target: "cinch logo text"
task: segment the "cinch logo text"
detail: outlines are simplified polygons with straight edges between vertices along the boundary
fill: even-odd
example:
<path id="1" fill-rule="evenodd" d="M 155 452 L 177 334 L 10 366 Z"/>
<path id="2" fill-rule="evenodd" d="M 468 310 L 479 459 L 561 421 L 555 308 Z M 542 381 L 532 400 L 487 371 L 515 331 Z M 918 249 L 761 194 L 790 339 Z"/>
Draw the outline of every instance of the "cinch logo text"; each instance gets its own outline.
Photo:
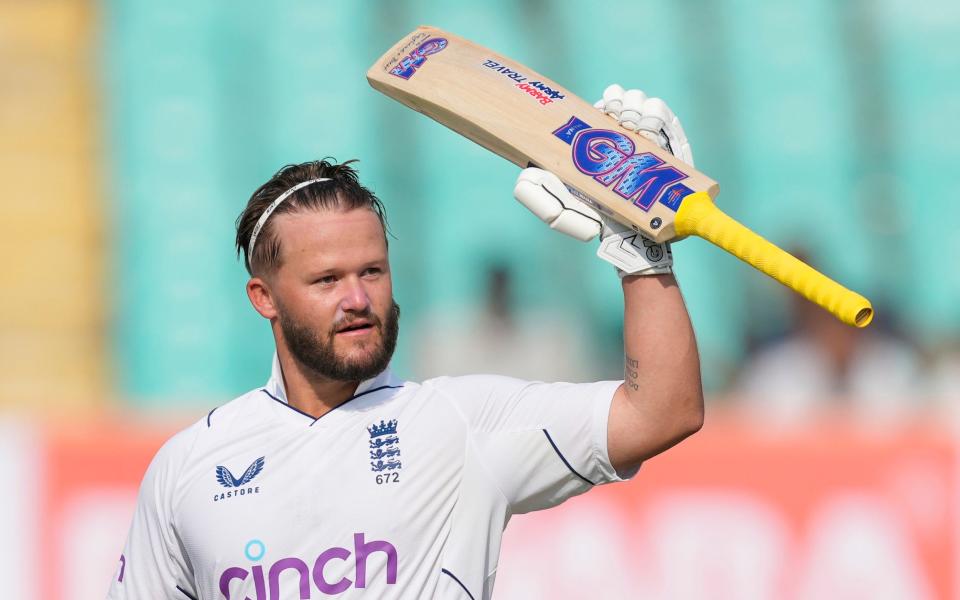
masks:
<path id="1" fill-rule="evenodd" d="M 416 70 L 427 60 L 427 56 L 441 51 L 447 46 L 448 42 L 445 38 L 432 38 L 424 42 L 408 55 L 402 59 L 399 64 L 391 69 L 389 73 L 404 79 L 408 79 L 415 74 Z"/>
<path id="2" fill-rule="evenodd" d="M 555 136 L 572 146 L 572 158 L 578 170 L 592 177 L 641 209 L 647 211 L 658 201 L 676 212 L 683 198 L 693 191 L 679 182 L 689 176 L 652 154 L 647 152 L 635 154 L 635 144 L 629 137 L 617 131 L 591 128 L 588 124 L 574 116 L 568 122 L 553 132 Z"/>
<path id="3" fill-rule="evenodd" d="M 354 552 L 342 547 L 332 547 L 320 553 L 311 565 L 296 556 L 283 558 L 268 566 L 257 564 L 248 567 L 227 567 L 219 577 L 219 590 L 226 600 L 231 600 L 230 585 L 237 580 L 244 582 L 251 577 L 256 595 L 252 599 L 244 596 L 248 600 L 272 600 L 290 596 L 290 592 L 281 595 L 280 575 L 286 571 L 294 571 L 297 577 L 284 576 L 284 582 L 298 584 L 299 598 L 311 598 L 311 582 L 323 594 L 329 595 L 340 594 L 351 587 L 367 588 L 367 560 L 374 553 L 382 552 L 386 558 L 386 585 L 396 585 L 398 560 L 396 548 L 388 542 L 379 540 L 366 542 L 364 533 L 354 533 Z M 323 570 L 332 561 L 347 561 L 353 554 L 354 559 L 354 580 L 345 576 L 336 581 L 328 581 Z M 258 540 L 251 540 L 245 549 L 245 555 L 252 561 L 260 561 L 266 553 L 265 545 Z M 238 586 L 234 583 L 235 592 Z"/>

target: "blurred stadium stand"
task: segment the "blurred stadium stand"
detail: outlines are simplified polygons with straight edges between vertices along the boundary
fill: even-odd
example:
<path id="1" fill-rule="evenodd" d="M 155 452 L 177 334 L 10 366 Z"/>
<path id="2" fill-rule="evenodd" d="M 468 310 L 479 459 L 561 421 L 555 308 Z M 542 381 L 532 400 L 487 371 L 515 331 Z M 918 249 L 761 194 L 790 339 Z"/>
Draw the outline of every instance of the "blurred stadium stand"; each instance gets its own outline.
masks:
<path id="1" fill-rule="evenodd" d="M 0 305 L 0 406 L 68 410 L 102 403 L 106 389 L 107 295 L 105 238 L 111 225 L 100 199 L 100 156 L 95 57 L 94 13 L 90 5 L 82 2 L 0 2 L 0 160 L 4 180 L 2 207 L 3 234 L 0 238 L 0 254 L 6 257 Z"/>
<path id="2" fill-rule="evenodd" d="M 411 379 L 429 372 L 417 352 L 439 317 L 483 311 L 488 270 L 502 264 L 512 275 L 513 318 L 527 324 L 564 314 L 587 333 L 583 379 L 619 377 L 621 309 L 617 279 L 588 246 L 549 233 L 511 198 L 515 167 L 371 90 L 362 74 L 386 48 L 421 22 L 438 25 L 516 58 L 590 99 L 615 80 L 665 98 L 682 119 L 700 169 L 721 182 L 720 204 L 727 212 L 781 245 L 807 248 L 815 265 L 876 301 L 877 326 L 907 340 L 940 379 L 904 401 L 927 408 L 932 394 L 951 416 L 930 429 L 886 430 L 887 441 L 863 437 L 848 415 L 819 415 L 775 451 L 792 460 L 834 430 L 851 460 L 818 489 L 826 501 L 857 490 L 896 507 L 889 522 L 909 533 L 898 588 L 924 597 L 960 597 L 960 516 L 946 507 L 932 527 L 922 508 L 955 502 L 958 479 L 953 401 L 960 400 L 960 231 L 960 168 L 960 5 L 955 0 L 812 2 L 719 0 L 667 3 L 619 1 L 586 11 L 582 3 L 496 0 L 468 5 L 436 1 L 236 3 L 114 0 L 0 0 L 0 167 L 5 181 L 0 249 L 7 265 L 0 305 L 0 406 L 5 407 L 0 466 L 13 493 L 0 513 L 0 532 L 25 544 L 0 551 L 0 577 L 15 582 L 9 597 L 31 598 L 20 573 L 35 569 L 33 554 L 59 557 L 63 581 L 48 582 L 36 598 L 62 597 L 59 586 L 70 580 L 74 598 L 100 597 L 120 547 L 139 473 L 162 438 L 187 421 L 265 380 L 273 345 L 268 328 L 244 298 L 245 274 L 233 251 L 234 221 L 250 193 L 283 164 L 325 157 L 360 158 L 361 179 L 384 199 L 395 239 L 391 245 L 397 299 L 404 310 L 396 368 Z M 750 353 L 790 334 L 790 302 L 775 284 L 699 239 L 675 245 L 677 271 L 698 335 L 712 413 L 738 403 L 730 390 Z M 679 458 L 685 480 L 648 479 L 653 489 L 710 489 L 711 471 L 724 472 L 734 493 L 761 501 L 798 531 L 816 531 L 814 501 L 801 511 L 792 496 L 737 477 L 707 460 L 732 440 L 749 440 L 732 464 L 745 471 L 768 447 L 755 420 L 732 418 Z M 934 453 L 866 480 L 857 461 L 878 447 Z M 833 455 L 813 453 L 811 460 L 790 463 L 797 480 L 813 478 Z M 517 598 L 537 583 L 510 575 L 503 592 Z M 545 519 L 606 507 L 607 494 Z M 649 582 L 683 575 L 655 565 Z M 50 424 L 61 415 L 77 418 L 77 431 Z M 818 597 L 817 581 L 790 597 Z M 629 496 L 645 507 L 644 483 Z M 644 508 L 625 521 L 646 524 Z M 55 524 L 36 525 L 41 508 Z M 800 572 L 798 552 L 783 558 Z M 464 367 L 484 368 L 480 357 Z"/>

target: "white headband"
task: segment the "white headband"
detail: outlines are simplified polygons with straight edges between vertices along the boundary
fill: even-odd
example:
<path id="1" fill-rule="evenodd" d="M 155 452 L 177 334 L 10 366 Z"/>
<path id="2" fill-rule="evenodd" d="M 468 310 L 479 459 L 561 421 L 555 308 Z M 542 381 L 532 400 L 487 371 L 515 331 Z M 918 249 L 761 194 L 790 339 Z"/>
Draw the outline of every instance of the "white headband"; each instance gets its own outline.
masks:
<path id="1" fill-rule="evenodd" d="M 247 258 L 248 262 L 252 261 L 253 251 L 258 235 L 269 217 L 282 202 L 295 192 L 313 183 L 325 181 L 329 181 L 329 178 L 317 178 L 302 182 L 294 186 L 287 190 L 274 200 L 264 211 L 253 230 L 247 249 Z"/>

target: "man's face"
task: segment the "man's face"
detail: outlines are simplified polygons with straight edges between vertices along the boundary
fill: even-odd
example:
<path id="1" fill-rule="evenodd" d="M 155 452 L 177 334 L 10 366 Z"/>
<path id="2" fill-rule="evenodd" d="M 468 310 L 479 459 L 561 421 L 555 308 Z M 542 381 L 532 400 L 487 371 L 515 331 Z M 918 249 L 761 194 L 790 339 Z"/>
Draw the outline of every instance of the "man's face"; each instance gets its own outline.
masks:
<path id="1" fill-rule="evenodd" d="M 340 210 L 334 209 L 283 214 L 277 216 L 273 226 L 282 246 L 282 265 L 271 278 L 279 324 L 287 347 L 298 362 L 322 376 L 339 381 L 357 381 L 375 376 L 387 366 L 395 348 L 398 332 L 399 309 L 393 300 L 391 277 L 384 231 L 377 216 L 368 209 Z"/>

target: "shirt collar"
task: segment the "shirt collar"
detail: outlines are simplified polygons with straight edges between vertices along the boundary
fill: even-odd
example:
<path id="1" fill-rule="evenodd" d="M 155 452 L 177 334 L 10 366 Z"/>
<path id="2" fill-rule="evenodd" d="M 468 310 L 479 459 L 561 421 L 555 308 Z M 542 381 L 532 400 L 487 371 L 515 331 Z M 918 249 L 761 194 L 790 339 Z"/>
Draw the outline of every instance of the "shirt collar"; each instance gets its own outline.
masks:
<path id="1" fill-rule="evenodd" d="M 403 382 L 393 374 L 389 365 L 385 370 L 372 378 L 361 381 L 354 394 L 355 397 L 369 390 L 385 386 L 396 387 L 402 386 Z M 274 352 L 272 364 L 271 376 L 264 388 L 273 396 L 285 403 L 288 403 L 281 365 L 277 353 Z"/>

